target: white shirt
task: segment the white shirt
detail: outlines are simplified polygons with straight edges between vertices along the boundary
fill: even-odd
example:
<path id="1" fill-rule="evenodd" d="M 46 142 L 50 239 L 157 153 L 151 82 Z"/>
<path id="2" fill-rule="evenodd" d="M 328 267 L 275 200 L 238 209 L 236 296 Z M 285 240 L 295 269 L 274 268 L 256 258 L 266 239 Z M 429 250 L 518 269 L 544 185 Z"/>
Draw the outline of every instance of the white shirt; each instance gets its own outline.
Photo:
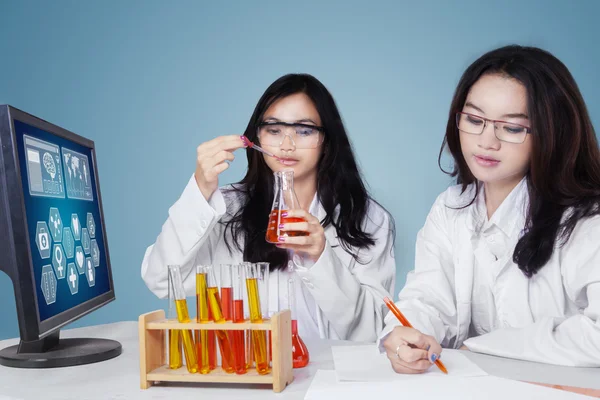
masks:
<path id="1" fill-rule="evenodd" d="M 344 250 L 339 241 L 334 227 L 330 225 L 325 230 L 326 245 L 323 252 L 316 263 L 295 253 L 292 258 L 298 283 L 303 290 L 296 290 L 303 311 L 299 311 L 299 328 L 308 338 L 317 332 L 321 338 L 363 341 L 375 341 L 379 332 L 383 329 L 384 305 L 383 299 L 392 290 L 395 279 L 395 264 L 393 250 L 393 234 L 388 214 L 374 202 L 369 202 L 367 215 L 362 228 L 373 236 L 376 244 L 369 249 L 361 249 L 358 254 L 360 263 Z M 146 250 L 141 268 L 141 275 L 147 286 L 159 297 L 164 298 L 168 295 L 167 284 L 167 265 L 180 264 L 186 292 L 192 297 L 195 293 L 195 265 L 200 264 L 236 264 L 243 261 L 242 253 L 235 248 L 230 253 L 225 244 L 224 237 L 228 233 L 220 222 L 224 215 L 236 213 L 241 203 L 237 193 L 221 189 L 217 190 L 207 202 L 192 176 L 178 201 L 169 210 L 169 216 L 154 244 Z M 286 279 L 281 280 L 279 274 L 272 273 L 269 282 L 269 310 L 277 310 L 281 302 L 288 304 L 283 296 Z M 314 198 L 311 213 L 321 220 L 325 217 L 325 211 L 318 200 Z M 317 330 L 310 322 L 316 320 Z"/>
<path id="2" fill-rule="evenodd" d="M 514 246 L 510 237 L 514 217 L 512 215 L 518 207 L 523 207 L 526 201 L 526 181 L 522 180 L 511 192 L 494 213 L 491 219 L 488 219 L 485 201 L 485 193 L 482 187 L 476 200 L 473 211 L 475 233 L 472 237 L 474 258 L 473 279 L 473 288 L 471 308 L 471 336 L 478 336 L 493 331 L 502 325 L 506 321 L 501 321 L 496 310 L 496 303 L 493 290 L 495 280 L 506 264 L 507 258 L 513 258 Z M 519 213 L 525 215 L 525 209 Z"/>
<path id="3" fill-rule="evenodd" d="M 398 306 L 415 328 L 433 336 L 443 347 L 458 348 L 464 343 L 471 351 L 538 362 L 570 366 L 600 366 L 600 215 L 579 221 L 570 238 L 562 247 L 558 242 L 550 259 L 532 278 L 527 278 L 512 261 L 512 253 L 523 231 L 529 199 L 527 184 L 524 179 L 510 194 L 488 222 L 482 214 L 482 203 L 477 203 L 462 209 L 473 198 L 474 184 L 462 196 L 460 186 L 451 187 L 438 197 L 417 237 L 415 270 L 409 273 L 406 284 L 399 295 Z M 386 316 L 386 327 L 380 336 L 385 337 L 398 323 L 391 313 Z"/>

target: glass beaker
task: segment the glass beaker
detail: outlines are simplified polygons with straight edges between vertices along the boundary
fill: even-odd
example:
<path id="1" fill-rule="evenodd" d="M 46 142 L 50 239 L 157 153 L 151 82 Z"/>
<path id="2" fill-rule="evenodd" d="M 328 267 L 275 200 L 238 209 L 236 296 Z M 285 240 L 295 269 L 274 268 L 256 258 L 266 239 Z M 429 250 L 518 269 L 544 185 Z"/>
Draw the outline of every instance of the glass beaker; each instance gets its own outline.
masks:
<path id="1" fill-rule="evenodd" d="M 180 270 L 179 265 L 170 265 L 168 269 L 173 287 L 178 320 L 181 323 L 187 323 L 191 322 L 188 312 L 186 297 Z M 196 373 L 198 369 L 198 365 L 197 361 L 196 352 L 193 336 L 191 330 L 180 330 L 183 343 L 184 352 L 186 360 L 186 366 L 189 373 Z"/>
<path id="2" fill-rule="evenodd" d="M 296 305 L 296 281 L 291 277 L 288 281 L 288 295 L 289 307 L 292 317 L 291 325 L 292 329 L 292 348 L 293 368 L 304 368 L 309 362 L 309 352 L 298 332 Z"/>
<path id="3" fill-rule="evenodd" d="M 299 236 L 307 236 L 309 232 L 299 231 L 284 231 L 280 229 L 280 225 L 284 223 L 305 222 L 304 218 L 294 217 L 286 217 L 281 215 L 286 211 L 292 209 L 297 209 L 301 208 L 293 187 L 293 170 L 274 171 L 274 197 L 266 234 L 266 241 L 270 243 L 279 243 L 278 237 Z"/>

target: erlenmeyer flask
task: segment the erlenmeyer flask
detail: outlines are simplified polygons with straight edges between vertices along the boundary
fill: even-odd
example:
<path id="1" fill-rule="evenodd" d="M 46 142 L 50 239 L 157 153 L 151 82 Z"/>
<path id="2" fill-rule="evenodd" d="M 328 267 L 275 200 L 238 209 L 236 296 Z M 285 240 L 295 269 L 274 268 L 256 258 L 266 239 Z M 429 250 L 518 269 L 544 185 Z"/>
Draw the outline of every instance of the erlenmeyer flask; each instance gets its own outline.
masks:
<path id="1" fill-rule="evenodd" d="M 295 280 L 291 277 L 288 281 L 288 292 L 289 306 L 292 316 L 291 326 L 292 328 L 292 352 L 293 368 L 304 368 L 309 362 L 309 352 L 298 332 L 296 309 L 295 286 Z"/>
<path id="2" fill-rule="evenodd" d="M 279 226 L 284 223 L 302 222 L 306 221 L 302 218 L 294 217 L 282 217 L 281 213 L 291 209 L 299 209 L 300 207 L 297 197 L 294 191 L 293 182 L 293 170 L 286 170 L 274 172 L 274 198 L 267 228 L 266 241 L 270 243 L 279 243 L 278 237 L 297 236 L 307 236 L 309 232 L 299 231 L 282 231 Z"/>

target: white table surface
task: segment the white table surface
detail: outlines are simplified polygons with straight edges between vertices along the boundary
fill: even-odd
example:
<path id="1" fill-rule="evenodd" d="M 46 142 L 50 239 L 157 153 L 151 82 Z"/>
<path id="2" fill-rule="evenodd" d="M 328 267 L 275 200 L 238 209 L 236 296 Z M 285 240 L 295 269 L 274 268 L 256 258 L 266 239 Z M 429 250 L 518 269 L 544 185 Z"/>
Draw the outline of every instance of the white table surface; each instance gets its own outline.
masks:
<path id="1" fill-rule="evenodd" d="M 120 322 L 111 324 L 61 331 L 61 337 L 94 337 L 118 340 L 123 346 L 123 353 L 118 357 L 104 362 L 73 367 L 46 369 L 19 369 L 0 366 L 0 399 L 32 399 L 41 400 L 62 399 L 112 399 L 116 400 L 143 399 L 245 399 L 303 399 L 313 377 L 318 369 L 334 369 L 330 347 L 334 345 L 348 345 L 352 342 L 320 340 L 307 342 L 312 362 L 304 369 L 294 369 L 294 382 L 281 393 L 277 394 L 272 391 L 272 387 L 267 385 L 215 384 L 163 384 L 144 390 L 139 389 L 139 354 L 137 322 Z M 567 368 L 505 359 L 466 352 L 468 357 L 491 375 L 527 381 L 600 389 L 600 369 L 584 368 Z M 0 349 L 18 343 L 18 339 L 0 340 Z"/>

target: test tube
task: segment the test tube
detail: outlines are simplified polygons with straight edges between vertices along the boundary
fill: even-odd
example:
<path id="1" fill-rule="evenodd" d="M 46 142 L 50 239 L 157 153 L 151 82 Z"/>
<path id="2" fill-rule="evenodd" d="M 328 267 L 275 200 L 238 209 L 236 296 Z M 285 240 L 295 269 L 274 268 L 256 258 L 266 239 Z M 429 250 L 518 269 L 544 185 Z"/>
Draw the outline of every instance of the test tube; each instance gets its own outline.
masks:
<path id="1" fill-rule="evenodd" d="M 234 323 L 245 323 L 244 310 L 244 303 L 243 296 L 244 290 L 243 269 L 242 265 L 233 265 L 231 271 L 233 294 L 233 319 Z M 234 356 L 234 365 L 236 374 L 245 374 L 248 369 L 246 354 L 245 332 L 242 330 L 231 331 L 232 341 L 232 348 Z"/>
<path id="2" fill-rule="evenodd" d="M 256 263 L 258 275 L 258 281 L 259 296 L 261 300 L 260 307 L 261 313 L 263 320 L 267 320 L 270 318 L 269 311 L 269 277 L 270 279 L 269 262 L 259 262 Z"/>
<path id="3" fill-rule="evenodd" d="M 182 359 L 182 345 L 181 334 L 180 330 L 168 330 L 169 350 L 169 369 L 177 369 L 181 368 L 183 364 Z"/>
<path id="4" fill-rule="evenodd" d="M 231 264 L 221 264 L 220 269 L 220 282 L 221 304 L 222 313 L 226 321 L 233 321 L 233 301 L 232 266 Z M 227 335 L 233 352 L 233 331 L 226 331 Z M 235 357 L 235 352 L 232 356 Z"/>
<path id="5" fill-rule="evenodd" d="M 181 275 L 180 269 L 178 265 L 169 265 L 168 270 L 172 281 L 176 307 L 177 312 L 178 322 L 183 323 L 187 323 L 191 322 L 189 317 L 185 292 Z M 186 366 L 189 373 L 196 373 L 198 369 L 198 366 L 193 336 L 191 330 L 180 330 L 180 334 L 183 342 L 184 353 L 186 360 Z"/>
<path id="6" fill-rule="evenodd" d="M 257 264 L 246 265 L 246 284 L 247 288 L 250 312 L 250 319 L 252 323 L 263 323 L 262 311 L 259 291 L 265 292 L 265 289 L 259 290 L 259 281 L 261 286 L 268 283 L 268 263 L 255 263 Z M 251 330 L 254 349 L 254 356 L 257 372 L 261 375 L 267 374 L 270 370 L 268 361 L 267 338 L 266 331 L 262 330 Z M 267 297 L 264 301 L 268 301 Z"/>
<path id="7" fill-rule="evenodd" d="M 247 269 L 251 267 L 253 263 L 247 262 L 242 262 L 240 267 L 243 278 L 243 282 L 242 295 L 244 300 L 243 305 L 243 310 L 245 322 L 250 320 L 249 301 L 246 283 L 246 279 L 247 275 L 246 273 Z M 246 370 L 254 367 L 254 352 L 253 337 L 250 329 L 245 331 L 245 342 L 246 364 Z"/>
<path id="8" fill-rule="evenodd" d="M 268 321 L 271 317 L 270 302 L 269 289 L 270 277 L 269 262 L 258 262 L 257 266 L 259 274 L 258 282 L 259 294 L 261 301 L 261 312 L 263 321 Z M 267 358 L 270 364 L 272 360 L 272 347 L 271 343 L 272 339 L 272 331 L 266 331 L 267 339 Z"/>
<path id="9" fill-rule="evenodd" d="M 200 323 L 207 323 L 211 321 L 211 317 L 210 308 L 208 304 L 207 283 L 207 278 L 205 268 L 203 265 L 198 265 L 196 269 L 196 288 L 197 318 Z M 213 368 L 211 368 L 211 355 L 214 351 L 214 358 L 216 361 L 216 347 L 214 341 L 209 340 L 211 336 L 214 340 L 214 331 L 200 330 L 196 332 L 198 358 L 200 362 L 200 374 L 208 374 Z"/>
<path id="10" fill-rule="evenodd" d="M 205 267 L 207 274 L 207 290 L 210 309 L 211 309 L 214 317 L 214 322 L 219 324 L 227 322 L 223 314 L 219 292 L 214 270 L 212 267 Z M 215 332 L 221 353 L 222 363 L 222 367 L 225 372 L 230 373 L 234 372 L 234 364 L 230 341 L 226 331 L 224 330 L 216 330 Z"/>
<path id="11" fill-rule="evenodd" d="M 176 369 L 181 368 L 183 364 L 182 353 L 182 343 L 180 330 L 168 330 L 169 369 Z M 168 299 L 169 303 L 168 314 L 168 319 L 177 319 L 175 304 L 175 299 L 171 274 L 168 274 Z"/>
<path id="12" fill-rule="evenodd" d="M 221 303 L 221 307 L 223 315 L 226 321 L 233 321 L 233 295 L 232 272 L 233 265 L 229 264 L 221 264 L 220 269 L 220 283 Z"/>

